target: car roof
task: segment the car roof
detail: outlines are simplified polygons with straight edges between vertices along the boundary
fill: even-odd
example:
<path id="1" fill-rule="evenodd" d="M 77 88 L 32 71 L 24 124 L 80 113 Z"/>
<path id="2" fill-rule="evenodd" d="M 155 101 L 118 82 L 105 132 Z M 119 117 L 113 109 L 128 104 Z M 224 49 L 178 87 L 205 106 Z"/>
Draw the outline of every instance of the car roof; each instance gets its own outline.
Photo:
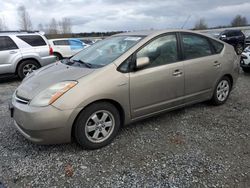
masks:
<path id="1" fill-rule="evenodd" d="M 113 36 L 151 36 L 158 35 L 166 33 L 175 32 L 183 32 L 194 33 L 199 34 L 203 35 L 202 34 L 196 31 L 189 30 L 179 29 L 169 29 L 165 30 L 148 30 L 142 31 L 128 32 L 120 33 Z"/>
<path id="2" fill-rule="evenodd" d="M 41 33 L 37 32 L 29 32 L 15 31 L 0 31 L 0 36 L 4 36 L 17 35 L 43 35 Z"/>
<path id="3" fill-rule="evenodd" d="M 56 38 L 54 39 L 49 39 L 49 41 L 54 41 L 65 40 L 69 40 L 82 41 L 80 39 L 76 38 Z"/>

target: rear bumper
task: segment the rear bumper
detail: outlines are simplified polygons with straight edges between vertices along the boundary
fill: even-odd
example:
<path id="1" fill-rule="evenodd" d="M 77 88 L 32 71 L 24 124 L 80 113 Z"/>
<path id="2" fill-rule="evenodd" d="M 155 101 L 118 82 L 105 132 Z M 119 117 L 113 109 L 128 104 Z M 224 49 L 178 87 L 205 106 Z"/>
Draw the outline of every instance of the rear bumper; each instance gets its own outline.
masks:
<path id="1" fill-rule="evenodd" d="M 41 66 L 45 66 L 52 63 L 56 62 L 56 57 L 52 55 L 50 56 L 49 56 L 41 58 L 40 62 Z"/>
<path id="2" fill-rule="evenodd" d="M 26 138 L 31 141 L 35 143 L 42 144 L 54 144 L 67 143 L 71 141 L 71 129 L 74 121 L 70 118 L 73 110 L 69 110 L 63 111 L 58 109 L 52 106 L 42 107 L 32 107 L 26 104 L 22 104 L 14 100 L 12 103 L 12 114 L 14 121 L 15 126 L 20 133 Z"/>

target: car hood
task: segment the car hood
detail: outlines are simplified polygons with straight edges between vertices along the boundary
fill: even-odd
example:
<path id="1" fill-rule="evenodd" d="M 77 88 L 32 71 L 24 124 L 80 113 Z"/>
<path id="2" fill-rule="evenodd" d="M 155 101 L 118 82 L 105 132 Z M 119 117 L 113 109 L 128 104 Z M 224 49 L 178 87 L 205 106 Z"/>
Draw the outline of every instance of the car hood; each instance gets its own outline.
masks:
<path id="1" fill-rule="evenodd" d="M 73 80 L 78 80 L 78 79 L 87 75 L 95 71 L 96 69 L 83 68 L 71 66 L 66 65 L 59 62 L 49 65 L 44 67 L 36 71 L 26 78 L 23 81 L 16 91 L 17 96 L 26 99 L 30 100 L 33 98 L 42 91 L 55 84 L 59 82 Z"/>

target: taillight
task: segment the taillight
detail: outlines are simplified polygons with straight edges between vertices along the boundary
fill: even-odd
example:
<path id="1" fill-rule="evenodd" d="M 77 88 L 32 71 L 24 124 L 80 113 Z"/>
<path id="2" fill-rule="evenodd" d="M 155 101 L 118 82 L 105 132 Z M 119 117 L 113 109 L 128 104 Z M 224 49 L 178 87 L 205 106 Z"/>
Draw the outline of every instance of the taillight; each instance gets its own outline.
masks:
<path id="1" fill-rule="evenodd" d="M 49 54 L 52 55 L 53 55 L 53 49 L 50 45 L 49 47 Z"/>

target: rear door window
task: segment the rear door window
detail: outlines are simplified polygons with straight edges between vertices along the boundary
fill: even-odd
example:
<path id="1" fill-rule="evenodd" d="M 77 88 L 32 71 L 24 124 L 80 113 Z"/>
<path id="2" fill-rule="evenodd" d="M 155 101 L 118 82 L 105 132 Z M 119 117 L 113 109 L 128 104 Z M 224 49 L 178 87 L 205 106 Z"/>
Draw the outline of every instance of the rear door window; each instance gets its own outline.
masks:
<path id="1" fill-rule="evenodd" d="M 65 46 L 69 46 L 69 41 L 67 40 L 57 40 L 52 42 L 54 43 L 52 44 L 56 45 Z"/>
<path id="2" fill-rule="evenodd" d="M 37 35 L 18 35 L 20 36 L 16 36 L 19 38 L 30 45 L 34 47 L 41 46 L 45 46 L 47 45 L 43 38 L 41 36 Z"/>
<path id="3" fill-rule="evenodd" d="M 209 42 L 205 37 L 198 35 L 194 34 L 182 33 L 182 43 L 184 58 L 187 59 L 191 59 L 203 57 L 208 56 L 213 54 Z"/>
<path id="4" fill-rule="evenodd" d="M 18 48 L 17 46 L 11 38 L 6 36 L 0 36 L 0 51 L 11 50 L 18 49 Z"/>

